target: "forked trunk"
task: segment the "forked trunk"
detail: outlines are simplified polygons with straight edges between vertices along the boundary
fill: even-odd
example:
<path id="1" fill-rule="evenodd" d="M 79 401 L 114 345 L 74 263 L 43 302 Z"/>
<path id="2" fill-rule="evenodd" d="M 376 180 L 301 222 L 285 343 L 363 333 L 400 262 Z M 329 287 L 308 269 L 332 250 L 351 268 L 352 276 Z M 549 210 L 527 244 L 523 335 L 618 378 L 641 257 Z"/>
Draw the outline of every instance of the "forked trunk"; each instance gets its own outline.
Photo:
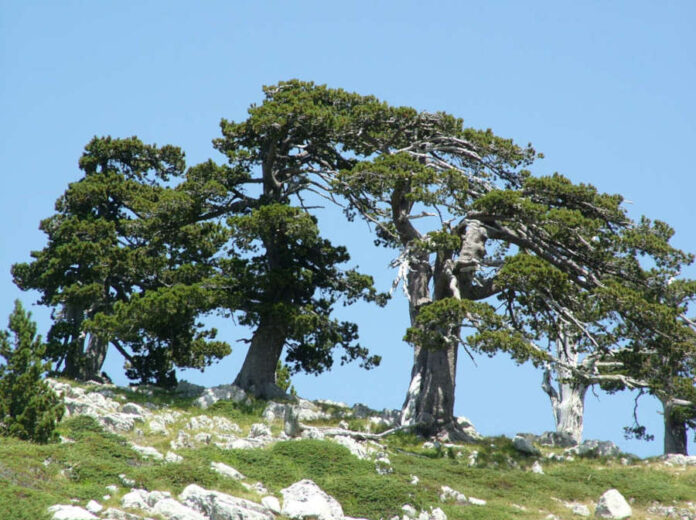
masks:
<path id="1" fill-rule="evenodd" d="M 276 385 L 276 368 L 282 352 L 286 336 L 285 327 L 271 317 L 263 317 L 252 337 L 248 351 L 242 367 L 233 384 L 258 397 L 268 399 L 285 396 L 284 392 Z"/>
<path id="2" fill-rule="evenodd" d="M 674 413 L 674 407 L 667 401 L 662 401 L 664 418 L 664 454 L 680 454 L 687 455 L 687 428 L 685 422 Z"/>

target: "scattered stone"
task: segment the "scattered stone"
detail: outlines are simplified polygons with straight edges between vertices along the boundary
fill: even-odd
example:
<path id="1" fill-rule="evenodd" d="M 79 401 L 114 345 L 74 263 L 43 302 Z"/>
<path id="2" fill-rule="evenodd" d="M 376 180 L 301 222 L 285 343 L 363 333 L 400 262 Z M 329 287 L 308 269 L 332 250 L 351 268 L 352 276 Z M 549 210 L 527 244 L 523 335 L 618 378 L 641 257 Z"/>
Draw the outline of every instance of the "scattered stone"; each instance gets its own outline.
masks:
<path id="1" fill-rule="evenodd" d="M 591 514 L 589 507 L 587 505 L 578 503 L 572 503 L 567 505 L 571 510 L 574 515 L 585 517 L 589 517 Z"/>
<path id="2" fill-rule="evenodd" d="M 416 518 L 418 513 L 417 512 L 415 508 L 409 504 L 405 504 L 401 508 L 407 518 L 415 519 Z"/>
<path id="3" fill-rule="evenodd" d="M 475 467 L 478 463 L 478 457 L 479 453 L 476 449 L 469 454 L 468 459 L 468 467 Z"/>
<path id="4" fill-rule="evenodd" d="M 369 459 L 371 454 L 375 450 L 371 450 L 367 445 L 347 436 L 334 436 L 331 440 L 345 447 L 355 456 L 360 459 L 364 460 Z"/>
<path id="5" fill-rule="evenodd" d="M 532 473 L 536 474 L 543 475 L 544 473 L 543 469 L 539 461 L 535 461 L 531 468 Z"/>
<path id="6" fill-rule="evenodd" d="M 377 473 L 381 475 L 386 475 L 392 473 L 394 471 L 391 465 L 391 462 L 387 456 L 381 456 L 375 460 L 375 465 Z"/>
<path id="7" fill-rule="evenodd" d="M 288 406 L 284 408 L 283 416 L 282 416 L 284 424 L 284 432 L 287 436 L 291 438 L 298 437 L 302 432 L 302 428 L 299 423 L 299 419 L 295 410 L 292 406 Z"/>
<path id="8" fill-rule="evenodd" d="M 112 485 L 108 485 L 104 488 L 112 494 L 114 494 L 118 492 L 119 488 L 117 485 L 111 484 Z"/>
<path id="9" fill-rule="evenodd" d="M 138 444 L 131 443 L 131 448 L 144 458 L 151 458 L 157 460 L 164 460 L 164 456 L 156 449 L 152 447 L 138 445 Z"/>
<path id="10" fill-rule="evenodd" d="M 565 455 L 574 455 L 584 457 L 615 457 L 621 454 L 620 448 L 610 441 L 587 440 L 582 443 L 572 448 L 566 449 L 564 452 Z"/>
<path id="11" fill-rule="evenodd" d="M 177 386 L 174 391 L 183 397 L 197 397 L 203 394 L 206 390 L 204 386 L 197 385 L 184 380 L 178 382 Z"/>
<path id="12" fill-rule="evenodd" d="M 103 506 L 94 500 L 90 500 L 85 507 L 85 509 L 91 513 L 96 514 L 103 510 Z"/>
<path id="13" fill-rule="evenodd" d="M 283 496 L 283 502 L 281 514 L 294 520 L 308 520 L 312 519 L 321 520 L 342 520 L 344 515 L 340 504 L 332 497 L 319 488 L 313 481 L 306 479 L 298 482 L 280 491 Z"/>
<path id="14" fill-rule="evenodd" d="M 689 466 L 696 465 L 696 455 L 671 454 L 667 454 L 663 457 L 665 465 L 674 466 Z"/>
<path id="15" fill-rule="evenodd" d="M 119 509 L 113 508 L 109 508 L 102 513 L 102 518 L 109 520 L 143 520 L 141 516 L 125 512 Z"/>
<path id="16" fill-rule="evenodd" d="M 266 496 L 261 499 L 261 504 L 273 513 L 277 515 L 281 514 L 281 506 L 279 501 L 276 497 L 272 496 Z"/>
<path id="17" fill-rule="evenodd" d="M 443 502 L 447 502 L 452 501 L 458 504 L 467 504 L 468 500 L 466 496 L 462 493 L 451 488 L 447 486 L 442 486 L 441 489 L 440 500 Z"/>
<path id="18" fill-rule="evenodd" d="M 603 494 L 599 500 L 595 512 L 595 516 L 602 518 L 606 518 L 618 520 L 630 517 L 632 514 L 632 509 L 628 503 L 618 490 L 614 489 L 610 489 Z"/>
<path id="19" fill-rule="evenodd" d="M 219 386 L 205 389 L 200 397 L 197 398 L 193 403 L 201 408 L 206 409 L 219 400 L 229 400 L 235 402 L 240 402 L 246 399 L 246 393 L 239 387 L 232 385 L 221 385 Z"/>
<path id="20" fill-rule="evenodd" d="M 513 439 L 512 443 L 514 448 L 518 451 L 527 455 L 537 456 L 541 455 L 540 450 L 534 446 L 530 440 L 524 436 L 517 434 Z"/>
<path id="21" fill-rule="evenodd" d="M 324 440 L 325 436 L 323 432 L 316 428 L 308 428 L 303 429 L 301 433 L 301 438 L 306 439 Z"/>
<path id="22" fill-rule="evenodd" d="M 419 478 L 415 475 L 410 475 L 411 479 L 410 484 L 415 485 L 417 485 L 419 482 Z"/>
<path id="23" fill-rule="evenodd" d="M 119 474 L 119 479 L 124 486 L 129 487 L 135 486 L 135 480 L 129 478 L 124 474 Z"/>
<path id="24" fill-rule="evenodd" d="M 341 420 L 338 424 L 338 428 L 346 430 L 348 430 L 350 426 L 349 425 L 345 420 Z"/>
<path id="25" fill-rule="evenodd" d="M 263 505 L 216 491 L 207 490 L 193 483 L 185 488 L 179 496 L 180 500 L 193 509 L 215 520 L 274 520 L 273 513 Z"/>
<path id="26" fill-rule="evenodd" d="M 578 442 L 574 439 L 570 433 L 566 432 L 547 431 L 537 437 L 537 441 L 540 445 L 545 446 L 564 448 L 572 447 L 578 445 Z"/>
<path id="27" fill-rule="evenodd" d="M 230 478 L 237 480 L 242 480 L 246 478 L 245 476 L 235 469 L 223 463 L 217 462 L 211 462 L 211 470 L 217 473 Z"/>
<path id="28" fill-rule="evenodd" d="M 257 438 L 272 437 L 272 433 L 269 427 L 265 424 L 260 423 L 252 424 L 249 435 L 250 438 Z"/>
<path id="29" fill-rule="evenodd" d="M 469 497 L 468 499 L 468 503 L 472 505 L 483 506 L 484 506 L 488 503 L 484 500 L 473 497 Z"/>
<path id="30" fill-rule="evenodd" d="M 257 482 L 253 484 L 250 484 L 242 482 L 242 486 L 246 489 L 254 492 L 260 495 L 268 495 L 269 493 L 268 489 L 260 482 Z"/>
<path id="31" fill-rule="evenodd" d="M 182 461 L 183 461 L 183 457 L 177 454 L 172 451 L 167 451 L 164 458 L 165 462 L 170 463 L 178 463 Z"/>
<path id="32" fill-rule="evenodd" d="M 143 407 L 134 403 L 126 403 L 121 407 L 121 412 L 133 415 L 137 415 L 142 417 L 151 415 L 151 412 Z"/>
<path id="33" fill-rule="evenodd" d="M 87 510 L 81 507 L 70 505 L 55 505 L 48 508 L 48 512 L 53 514 L 50 520 L 88 520 L 97 519 L 99 518 Z"/>

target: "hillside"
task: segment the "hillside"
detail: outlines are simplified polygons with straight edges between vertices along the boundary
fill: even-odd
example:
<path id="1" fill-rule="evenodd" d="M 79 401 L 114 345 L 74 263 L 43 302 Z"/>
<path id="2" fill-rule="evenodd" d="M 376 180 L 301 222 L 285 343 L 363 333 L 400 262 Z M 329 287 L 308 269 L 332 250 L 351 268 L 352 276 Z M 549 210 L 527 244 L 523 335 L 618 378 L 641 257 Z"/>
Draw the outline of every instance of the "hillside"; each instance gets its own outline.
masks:
<path id="1" fill-rule="evenodd" d="M 696 457 L 642 460 L 619 452 L 611 443 L 587 442 L 578 447 L 562 447 L 564 439 L 532 436 L 481 438 L 469 424 L 470 442 L 461 444 L 427 442 L 406 430 L 379 435 L 393 427 L 394 411 L 377 412 L 359 404 L 351 408 L 341 403 L 298 401 L 283 403 L 255 401 L 231 385 L 208 390 L 183 383 L 174 393 L 146 387 L 128 389 L 107 385 L 78 385 L 64 381 L 51 381 L 52 387 L 64 396 L 68 412 L 60 425 L 61 444 L 36 445 L 12 439 L 0 439 L 0 511 L 2 520 L 70 519 L 269 520 L 276 518 L 316 518 L 327 520 L 350 518 L 421 520 L 490 519 L 563 519 L 594 515 L 602 494 L 614 488 L 630 503 L 633 518 L 696 518 Z"/>

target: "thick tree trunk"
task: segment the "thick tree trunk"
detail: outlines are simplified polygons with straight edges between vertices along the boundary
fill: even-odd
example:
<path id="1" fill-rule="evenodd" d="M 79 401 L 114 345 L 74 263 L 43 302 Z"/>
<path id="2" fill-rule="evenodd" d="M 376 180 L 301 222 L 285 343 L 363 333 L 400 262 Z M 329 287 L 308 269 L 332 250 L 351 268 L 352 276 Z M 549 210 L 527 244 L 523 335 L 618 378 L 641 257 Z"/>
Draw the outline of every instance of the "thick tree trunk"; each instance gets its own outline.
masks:
<path id="1" fill-rule="evenodd" d="M 233 384 L 258 397 L 268 399 L 282 397 L 286 395 L 276 384 L 276 370 L 284 345 L 286 337 L 285 327 L 270 316 L 264 316 L 261 320 L 251 340 L 249 349 L 242 367 Z"/>
<path id="2" fill-rule="evenodd" d="M 461 323 L 451 323 L 443 333 L 452 342 L 445 348 L 430 349 L 422 345 L 414 347 L 414 361 L 409 388 L 402 410 L 401 425 L 406 426 L 417 425 L 416 430 L 423 435 L 450 440 L 468 440 L 469 436 L 458 427 L 454 416 L 455 382 Z M 415 325 L 418 312 L 422 305 L 442 299 L 467 297 L 473 293 L 474 279 L 480 262 L 485 256 L 486 230 L 477 222 L 468 222 L 462 230 L 462 246 L 454 260 L 452 252 L 439 252 L 436 259 L 435 267 L 432 271 L 427 257 L 421 257 L 411 265 L 407 281 L 410 304 L 411 326 Z M 432 275 L 434 284 L 432 301 L 429 293 L 429 282 Z"/>
<path id="3" fill-rule="evenodd" d="M 680 454 L 687 455 L 687 428 L 685 422 L 677 417 L 674 413 L 673 406 L 670 405 L 668 401 L 662 401 L 664 418 L 664 454 Z"/>
<path id="4" fill-rule="evenodd" d="M 410 386 L 403 406 L 401 422 L 402 426 L 417 425 L 416 431 L 427 436 L 435 436 L 448 429 L 454 422 L 454 398 L 456 361 L 458 345 L 454 345 L 449 348 L 433 350 L 420 347 L 416 347 Z"/>
<path id="5" fill-rule="evenodd" d="M 101 375 L 108 348 L 108 342 L 96 335 L 90 334 L 87 344 L 87 348 L 82 357 L 80 371 L 79 379 L 86 381 L 92 380 L 101 381 L 102 379 Z"/>

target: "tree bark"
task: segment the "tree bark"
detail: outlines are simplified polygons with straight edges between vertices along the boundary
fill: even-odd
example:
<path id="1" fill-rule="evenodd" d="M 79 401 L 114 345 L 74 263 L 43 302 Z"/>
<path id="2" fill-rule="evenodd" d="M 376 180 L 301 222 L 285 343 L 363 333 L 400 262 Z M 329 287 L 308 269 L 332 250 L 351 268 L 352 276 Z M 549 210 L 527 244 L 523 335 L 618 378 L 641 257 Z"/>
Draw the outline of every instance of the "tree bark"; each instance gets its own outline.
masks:
<path id="1" fill-rule="evenodd" d="M 663 399 L 664 429 L 664 454 L 680 454 L 687 455 L 687 427 L 684 421 L 679 418 L 674 412 L 674 407 L 667 401 Z"/>
<path id="2" fill-rule="evenodd" d="M 285 327 L 271 316 L 262 316 L 258 326 L 252 337 L 249 348 L 242 367 L 233 384 L 260 398 L 267 399 L 282 397 L 286 395 L 276 384 L 276 370 L 284 345 L 286 337 Z"/>
<path id="3" fill-rule="evenodd" d="M 590 385 L 585 382 L 573 379 L 573 374 L 567 369 L 558 366 L 554 369 L 546 368 L 543 375 L 542 388 L 549 396 L 557 432 L 567 434 L 578 443 L 582 442 L 583 432 L 584 402 L 586 393 Z M 573 342 L 565 336 L 556 342 L 556 357 L 566 365 L 579 366 L 579 355 Z M 552 383 L 552 374 L 556 381 L 556 389 Z"/>
<path id="4" fill-rule="evenodd" d="M 402 410 L 401 424 L 405 426 L 416 425 L 416 431 L 426 436 L 450 440 L 465 440 L 469 438 L 457 425 L 453 412 L 455 396 L 457 357 L 461 324 L 453 322 L 443 334 L 452 340 L 445 348 L 430 348 L 426 345 L 417 345 L 414 349 L 414 361 L 409 388 Z M 474 277 L 480 262 L 485 256 L 486 231 L 479 222 L 473 221 L 460 228 L 462 242 L 461 249 L 457 253 L 442 251 L 437 254 L 435 268 L 431 269 L 428 257 L 423 255 L 411 263 L 407 284 L 410 303 L 411 325 L 415 327 L 419 309 L 425 304 L 446 298 L 461 299 L 463 294 L 470 295 L 475 284 Z M 430 294 L 429 282 L 432 276 L 434 284 L 432 298 Z"/>
<path id="5" fill-rule="evenodd" d="M 86 381 L 92 380 L 101 381 L 102 379 L 101 375 L 108 348 L 109 342 L 91 333 L 87 342 L 87 347 L 81 358 L 79 370 L 79 379 Z"/>
<path id="6" fill-rule="evenodd" d="M 417 425 L 416 432 L 426 436 L 437 436 L 454 423 L 454 398 L 456 361 L 458 345 L 453 345 L 446 349 L 434 350 L 416 346 L 410 386 L 402 409 L 401 426 Z"/>
<path id="7" fill-rule="evenodd" d="M 567 434 L 577 443 L 582 442 L 583 433 L 584 401 L 588 385 L 579 382 L 575 383 L 559 382 L 556 390 L 551 383 L 551 371 L 548 369 L 544 371 L 544 380 L 542 387 L 549 396 L 551 402 L 555 425 L 556 432 Z M 557 375 L 557 380 L 563 379 Z"/>

